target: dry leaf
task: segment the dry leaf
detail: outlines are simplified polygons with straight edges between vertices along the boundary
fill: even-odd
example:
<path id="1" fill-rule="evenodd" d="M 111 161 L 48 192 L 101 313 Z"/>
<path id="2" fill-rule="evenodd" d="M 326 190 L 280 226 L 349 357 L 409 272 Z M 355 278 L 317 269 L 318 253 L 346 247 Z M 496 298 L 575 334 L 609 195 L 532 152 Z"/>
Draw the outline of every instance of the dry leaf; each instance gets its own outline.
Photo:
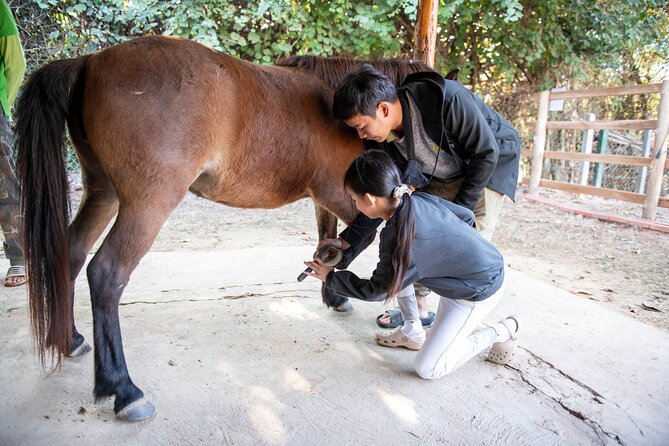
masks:
<path id="1" fill-rule="evenodd" d="M 580 289 L 576 290 L 571 292 L 575 294 L 587 295 L 590 296 L 592 295 L 592 293 L 586 290 Z"/>

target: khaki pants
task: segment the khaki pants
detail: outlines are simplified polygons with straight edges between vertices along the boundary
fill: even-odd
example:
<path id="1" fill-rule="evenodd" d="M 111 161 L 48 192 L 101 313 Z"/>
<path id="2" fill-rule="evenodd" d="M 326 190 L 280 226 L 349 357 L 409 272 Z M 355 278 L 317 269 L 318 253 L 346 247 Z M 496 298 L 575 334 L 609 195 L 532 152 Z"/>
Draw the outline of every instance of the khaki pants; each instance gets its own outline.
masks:
<path id="1" fill-rule="evenodd" d="M 505 195 L 487 188 L 485 188 L 482 196 L 474 210 L 477 230 L 487 240 L 491 239 L 498 221 L 500 212 L 505 199 Z M 452 180 L 444 180 L 433 178 L 427 186 L 421 190 L 439 197 L 451 201 L 454 199 L 461 185 L 463 178 L 459 178 Z"/>

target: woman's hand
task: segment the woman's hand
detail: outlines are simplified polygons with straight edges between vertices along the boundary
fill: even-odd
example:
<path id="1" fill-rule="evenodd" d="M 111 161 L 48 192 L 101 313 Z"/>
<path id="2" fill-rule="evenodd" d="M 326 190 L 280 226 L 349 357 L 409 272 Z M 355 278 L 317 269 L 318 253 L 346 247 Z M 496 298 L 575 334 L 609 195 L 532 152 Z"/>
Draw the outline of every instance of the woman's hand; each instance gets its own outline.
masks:
<path id="1" fill-rule="evenodd" d="M 309 267 L 313 271 L 305 271 L 305 274 L 325 282 L 328 274 L 334 269 L 325 265 L 321 259 L 317 259 L 312 261 L 305 261 L 304 264 Z"/>
<path id="2" fill-rule="evenodd" d="M 340 238 L 334 239 L 326 239 L 320 240 L 318 244 L 317 249 L 319 249 L 325 246 L 332 246 L 342 251 L 348 249 L 350 246 L 350 244 L 344 240 Z"/>

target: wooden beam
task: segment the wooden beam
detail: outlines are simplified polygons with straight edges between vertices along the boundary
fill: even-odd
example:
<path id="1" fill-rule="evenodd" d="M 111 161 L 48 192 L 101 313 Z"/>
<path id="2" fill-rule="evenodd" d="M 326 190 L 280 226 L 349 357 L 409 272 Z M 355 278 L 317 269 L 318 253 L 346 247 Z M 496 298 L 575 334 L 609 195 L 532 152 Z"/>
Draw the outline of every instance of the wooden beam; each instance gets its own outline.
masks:
<path id="1" fill-rule="evenodd" d="M 414 37 L 414 59 L 420 60 L 432 68 L 434 65 L 437 29 L 439 0 L 420 0 L 418 5 L 417 22 Z"/>
<path id="2" fill-rule="evenodd" d="M 580 130 L 595 129 L 618 130 L 655 130 L 657 127 L 657 120 L 652 120 L 631 120 L 591 121 L 549 121 L 546 127 L 550 130 Z"/>
<path id="3" fill-rule="evenodd" d="M 551 100 L 558 99 L 566 99 L 583 98 L 609 96 L 634 95 L 643 94 L 652 94 L 661 92 L 662 84 L 660 83 L 655 83 L 653 84 L 646 84 L 626 86 L 616 87 L 609 87 L 593 89 L 568 91 L 562 92 L 551 92 L 550 97 Z M 540 93 L 537 93 L 530 96 L 531 100 L 537 101 Z"/>
<path id="4" fill-rule="evenodd" d="M 535 129 L 533 152 L 531 170 L 531 174 L 528 192 L 530 194 L 536 194 L 540 185 L 540 180 L 542 175 L 543 161 L 543 157 L 545 149 L 546 139 L 546 126 L 548 117 L 549 99 L 550 91 L 542 91 L 540 94 L 537 116 L 537 121 Z"/>
<path id="5" fill-rule="evenodd" d="M 652 159 L 653 161 L 649 169 L 646 192 L 646 199 L 643 210 L 642 217 L 649 220 L 655 220 L 661 192 L 667 155 L 667 139 L 669 135 L 669 80 L 664 80 L 662 84 L 662 90 L 658 113 L 658 121 L 655 136 L 653 155 Z"/>
<path id="6" fill-rule="evenodd" d="M 570 152 L 545 151 L 543 155 L 544 159 L 556 159 L 565 160 L 584 161 L 599 162 L 609 164 L 615 164 L 631 166 L 648 167 L 652 164 L 652 158 L 648 157 L 648 158 L 632 156 L 603 154 L 586 154 Z M 529 150 L 522 150 L 520 155 L 524 156 L 531 157 L 533 152 Z M 669 168 L 669 160 L 664 167 Z"/>
<path id="7" fill-rule="evenodd" d="M 540 186 L 550 189 L 560 190 L 573 193 L 580 193 L 625 201 L 639 204 L 643 204 L 645 199 L 645 195 L 633 192 L 621 191 L 612 189 L 593 187 L 595 186 L 586 186 L 578 184 L 567 183 L 551 180 L 542 180 L 540 182 Z"/>
<path id="8" fill-rule="evenodd" d="M 634 226 L 646 229 L 653 230 L 669 234 L 669 224 L 650 221 L 632 217 L 612 214 L 606 212 L 602 212 L 573 207 L 564 204 L 558 203 L 542 197 L 528 195 L 521 192 L 517 192 L 516 197 L 522 197 L 529 200 L 549 206 L 557 208 L 564 211 L 578 215 L 582 215 L 591 218 L 595 218 L 602 221 L 622 224 Z"/>
<path id="9" fill-rule="evenodd" d="M 632 192 L 621 191 L 590 186 L 583 186 L 575 184 L 561 182 L 550 180 L 541 180 L 540 186 L 550 189 L 561 190 L 574 193 L 581 193 L 626 201 L 640 204 L 643 203 L 645 195 Z M 658 207 L 669 208 L 669 197 L 663 197 L 658 200 Z M 530 181 L 530 177 L 523 177 L 520 184 L 528 185 Z"/>

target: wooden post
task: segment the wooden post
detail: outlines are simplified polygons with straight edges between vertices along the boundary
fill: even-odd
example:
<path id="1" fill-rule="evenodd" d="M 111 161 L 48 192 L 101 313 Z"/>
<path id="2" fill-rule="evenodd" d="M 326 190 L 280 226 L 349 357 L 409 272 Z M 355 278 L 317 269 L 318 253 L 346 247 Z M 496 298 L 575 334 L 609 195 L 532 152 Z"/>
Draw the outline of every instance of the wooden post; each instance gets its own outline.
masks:
<path id="1" fill-rule="evenodd" d="M 548 118 L 548 114 L 550 91 L 542 91 L 539 95 L 537 118 L 535 129 L 533 153 L 528 192 L 530 194 L 535 194 L 538 192 L 539 184 L 541 180 L 543 163 L 543 158 L 546 140 L 546 129 Z"/>
<path id="2" fill-rule="evenodd" d="M 660 197 L 665 164 L 667 157 L 667 138 L 669 134 L 669 80 L 664 80 L 662 86 L 657 125 L 654 144 L 653 159 L 650 167 L 647 187 L 646 192 L 646 198 L 643 208 L 642 218 L 649 220 L 655 220 L 657 211 L 658 203 Z"/>
<path id="3" fill-rule="evenodd" d="M 592 154 L 592 149 L 594 137 L 594 129 L 587 129 L 584 133 L 582 142 L 581 153 Z M 583 185 L 587 185 L 589 180 L 590 162 L 588 161 L 583 161 L 581 165 L 580 184 Z M 584 116 L 586 121 L 595 121 L 596 117 L 594 113 L 588 113 Z"/>
<path id="4" fill-rule="evenodd" d="M 434 67 L 435 52 L 437 29 L 439 0 L 419 0 L 417 18 L 417 24 L 414 36 L 414 59 L 420 60 L 431 67 Z"/>

